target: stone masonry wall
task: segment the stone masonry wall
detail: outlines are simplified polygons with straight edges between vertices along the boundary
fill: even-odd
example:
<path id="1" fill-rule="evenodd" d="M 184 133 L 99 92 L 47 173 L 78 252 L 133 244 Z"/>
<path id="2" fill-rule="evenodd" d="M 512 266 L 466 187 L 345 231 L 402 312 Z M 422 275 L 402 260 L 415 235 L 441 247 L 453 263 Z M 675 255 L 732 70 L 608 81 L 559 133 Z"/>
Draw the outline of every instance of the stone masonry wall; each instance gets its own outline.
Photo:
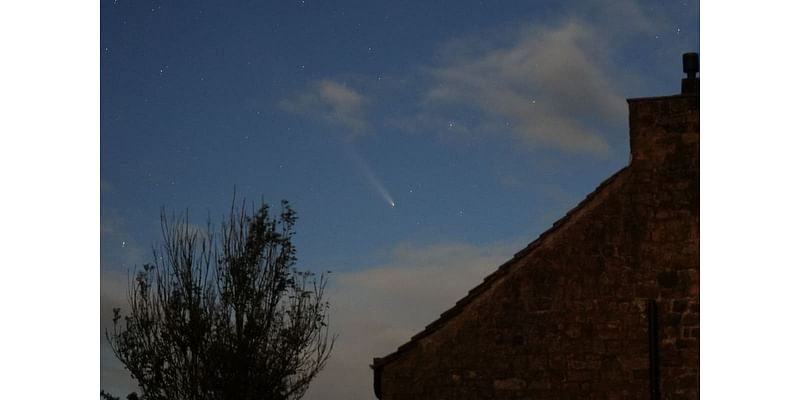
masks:
<path id="1" fill-rule="evenodd" d="M 458 313 L 429 334 L 416 339 L 380 366 L 379 381 L 382 400 L 422 399 L 649 399 L 648 341 L 646 304 L 649 298 L 657 300 L 660 336 L 661 398 L 666 400 L 699 399 L 699 97 L 693 95 L 629 100 L 632 162 L 543 236 L 526 253 L 510 265 L 488 289 L 464 305 Z"/>

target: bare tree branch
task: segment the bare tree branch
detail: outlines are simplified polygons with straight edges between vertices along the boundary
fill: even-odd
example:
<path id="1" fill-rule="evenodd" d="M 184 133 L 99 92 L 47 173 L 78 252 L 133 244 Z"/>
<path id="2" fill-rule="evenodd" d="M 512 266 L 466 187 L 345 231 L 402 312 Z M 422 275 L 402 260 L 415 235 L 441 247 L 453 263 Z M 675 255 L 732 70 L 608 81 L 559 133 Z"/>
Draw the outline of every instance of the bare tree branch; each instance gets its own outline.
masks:
<path id="1" fill-rule="evenodd" d="M 105 333 L 113 351 L 138 382 L 144 400 L 267 399 L 299 399 L 329 358 L 335 339 L 328 331 L 328 304 L 324 297 L 327 278 L 296 269 L 296 251 L 292 242 L 296 214 L 285 201 L 277 217 L 270 217 L 268 206 L 263 203 L 248 214 L 244 202 L 238 207 L 233 203 L 229 216 L 220 226 L 218 242 L 210 222 L 205 231 L 195 230 L 189 223 L 188 214 L 169 218 L 161 211 L 163 245 L 153 250 L 153 263 L 144 265 L 131 280 L 129 290 L 130 314 L 122 317 L 116 308 L 113 329 Z"/>

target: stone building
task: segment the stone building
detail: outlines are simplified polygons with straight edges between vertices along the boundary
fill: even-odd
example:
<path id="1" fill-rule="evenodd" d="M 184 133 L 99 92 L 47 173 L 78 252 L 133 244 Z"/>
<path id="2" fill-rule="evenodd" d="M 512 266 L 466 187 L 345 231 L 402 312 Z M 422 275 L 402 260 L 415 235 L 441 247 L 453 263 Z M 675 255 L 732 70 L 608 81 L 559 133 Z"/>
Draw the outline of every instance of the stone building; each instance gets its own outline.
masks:
<path id="1" fill-rule="evenodd" d="M 631 162 L 607 180 L 543 234 L 501 266 L 451 308 L 391 354 L 373 360 L 375 394 L 380 400 L 434 399 L 699 399 L 699 86 L 697 54 L 685 54 L 681 95 L 628 99 Z"/>

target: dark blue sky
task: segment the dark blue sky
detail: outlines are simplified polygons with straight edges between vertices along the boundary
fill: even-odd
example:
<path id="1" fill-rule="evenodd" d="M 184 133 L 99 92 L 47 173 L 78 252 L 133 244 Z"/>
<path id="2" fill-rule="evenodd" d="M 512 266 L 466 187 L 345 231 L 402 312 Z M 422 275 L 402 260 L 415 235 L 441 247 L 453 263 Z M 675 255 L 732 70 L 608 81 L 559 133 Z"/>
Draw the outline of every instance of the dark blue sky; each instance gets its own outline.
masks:
<path id="1" fill-rule="evenodd" d="M 339 373 L 368 365 L 372 356 L 382 356 L 455 301 L 485 273 L 537 235 L 628 161 L 626 98 L 675 94 L 679 91 L 682 52 L 699 51 L 699 6 L 697 1 L 438 1 L 434 2 L 358 1 L 102 1 L 101 5 L 101 300 L 104 312 L 122 297 L 118 291 L 128 269 L 148 261 L 148 249 L 159 240 L 159 210 L 189 210 L 194 223 L 217 222 L 230 204 L 234 186 L 239 197 L 276 203 L 287 198 L 298 212 L 297 241 L 300 268 L 334 271 L 332 300 L 353 306 L 332 313 L 342 321 L 353 321 L 353 313 L 378 336 L 389 323 L 377 317 L 406 299 L 371 293 L 387 275 L 403 286 L 406 272 L 425 264 L 444 277 L 470 270 L 473 274 L 445 297 L 424 304 L 424 314 L 362 353 L 349 343 L 364 343 L 345 323 L 337 325 L 343 340 L 331 362 Z M 327 371 L 308 398 L 369 398 L 371 374 L 360 369 L 346 378 Z M 122 394 L 124 377 L 103 349 L 101 384 Z M 460 257 L 483 262 L 480 267 L 441 266 Z M 426 298 L 411 283 L 406 295 Z"/>

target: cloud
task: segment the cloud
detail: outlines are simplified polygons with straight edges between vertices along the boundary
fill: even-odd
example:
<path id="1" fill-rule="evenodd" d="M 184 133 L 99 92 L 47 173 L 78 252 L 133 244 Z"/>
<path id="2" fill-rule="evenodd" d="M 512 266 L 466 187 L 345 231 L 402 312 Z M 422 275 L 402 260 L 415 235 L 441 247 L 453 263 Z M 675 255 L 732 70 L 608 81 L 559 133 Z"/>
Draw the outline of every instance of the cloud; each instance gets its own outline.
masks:
<path id="1" fill-rule="evenodd" d="M 517 138 L 536 148 L 553 148 L 570 152 L 603 155 L 609 152 L 608 142 L 595 127 L 599 124 L 614 123 L 625 119 L 626 103 L 609 71 L 609 48 L 601 34 L 589 24 L 576 19 L 570 19 L 554 26 L 542 26 L 518 30 L 510 44 L 494 46 L 490 43 L 477 41 L 472 44 L 459 41 L 445 47 L 447 62 L 430 70 L 434 82 L 424 97 L 425 104 L 434 109 L 440 106 L 466 106 L 479 110 L 484 117 L 497 124 L 506 125 Z"/>
<path id="2" fill-rule="evenodd" d="M 372 372 L 369 365 L 374 357 L 382 357 L 394 351 L 464 296 L 486 276 L 511 257 L 520 246 L 502 245 L 477 246 L 463 243 L 444 243 L 426 246 L 400 245 L 393 249 L 388 262 L 356 272 L 333 275 L 329 292 L 331 307 L 331 330 L 339 335 L 331 358 L 327 366 L 314 382 L 305 398 L 310 400 L 347 399 L 366 400 L 375 398 L 372 389 Z"/>
<path id="3" fill-rule="evenodd" d="M 366 100 L 361 94 L 343 84 L 329 80 L 319 80 L 311 83 L 307 91 L 279 102 L 279 106 L 285 110 L 322 119 L 328 123 L 340 125 L 348 129 L 352 137 L 362 134 L 368 129 L 369 125 L 364 116 L 364 107 Z"/>

